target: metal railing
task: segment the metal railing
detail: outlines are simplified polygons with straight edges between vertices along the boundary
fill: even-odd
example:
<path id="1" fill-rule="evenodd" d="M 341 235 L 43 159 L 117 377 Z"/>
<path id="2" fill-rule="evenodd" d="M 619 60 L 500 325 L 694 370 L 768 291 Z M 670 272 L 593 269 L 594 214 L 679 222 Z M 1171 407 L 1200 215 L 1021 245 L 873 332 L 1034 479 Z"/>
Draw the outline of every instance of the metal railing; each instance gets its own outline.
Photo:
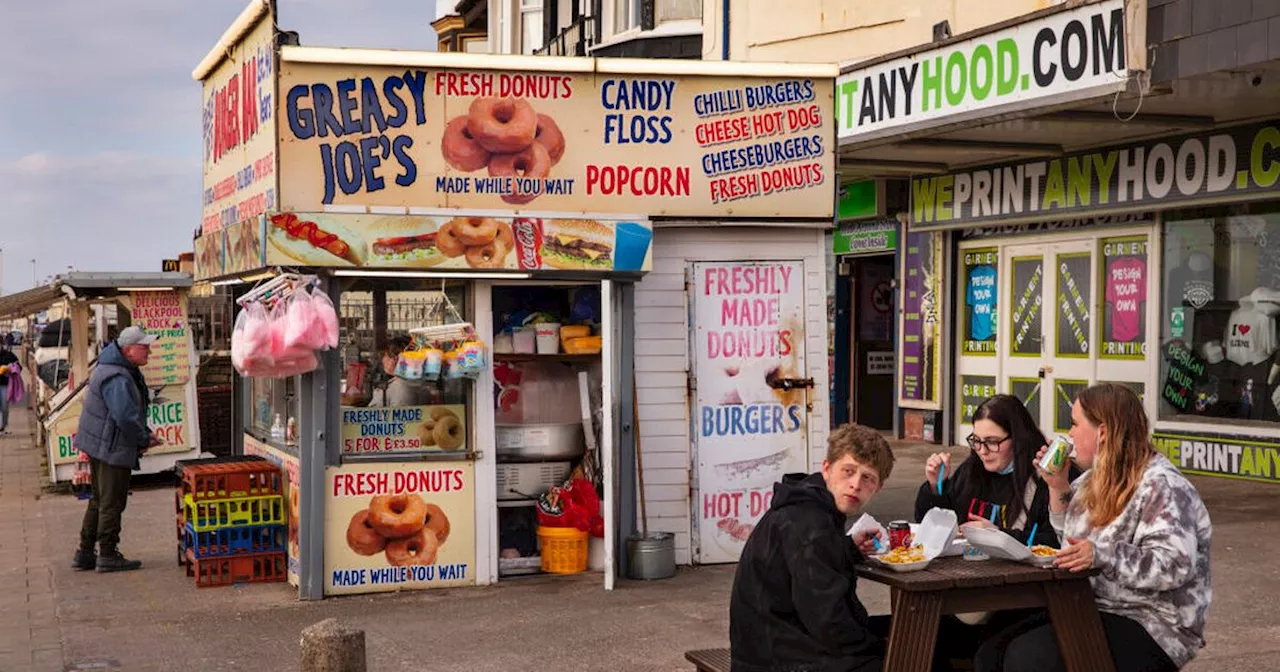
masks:
<path id="1" fill-rule="evenodd" d="M 589 47 L 595 44 L 596 17 L 584 16 L 560 30 L 558 34 L 550 38 L 543 47 L 535 51 L 535 55 L 564 56 L 586 56 Z"/>

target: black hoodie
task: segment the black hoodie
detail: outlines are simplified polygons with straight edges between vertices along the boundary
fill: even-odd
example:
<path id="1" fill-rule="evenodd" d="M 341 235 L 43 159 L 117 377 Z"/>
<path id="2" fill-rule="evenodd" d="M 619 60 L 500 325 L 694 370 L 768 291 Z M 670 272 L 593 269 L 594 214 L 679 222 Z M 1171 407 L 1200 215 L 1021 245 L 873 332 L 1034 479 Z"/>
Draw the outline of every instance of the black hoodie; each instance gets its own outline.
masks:
<path id="1" fill-rule="evenodd" d="M 852 672 L 880 669 L 884 642 L 868 629 L 868 614 L 856 595 L 855 565 L 863 559 L 845 530 L 845 517 L 839 510 L 821 475 L 788 474 L 775 486 L 771 506 L 751 533 L 739 559 L 730 602 L 730 640 L 733 672 Z"/>

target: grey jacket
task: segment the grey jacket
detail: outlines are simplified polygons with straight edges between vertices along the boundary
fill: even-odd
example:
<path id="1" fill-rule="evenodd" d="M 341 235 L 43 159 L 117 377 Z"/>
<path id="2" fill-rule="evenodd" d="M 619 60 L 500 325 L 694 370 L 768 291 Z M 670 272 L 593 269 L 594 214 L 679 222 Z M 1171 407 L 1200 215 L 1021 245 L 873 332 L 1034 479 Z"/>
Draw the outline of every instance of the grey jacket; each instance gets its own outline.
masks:
<path id="1" fill-rule="evenodd" d="M 114 341 L 104 349 L 90 378 L 84 400 L 76 437 L 77 449 L 89 456 L 115 466 L 136 469 L 140 466 L 140 449 L 149 445 L 151 433 L 146 421 L 149 404 L 149 393 L 140 370 L 126 360 Z"/>

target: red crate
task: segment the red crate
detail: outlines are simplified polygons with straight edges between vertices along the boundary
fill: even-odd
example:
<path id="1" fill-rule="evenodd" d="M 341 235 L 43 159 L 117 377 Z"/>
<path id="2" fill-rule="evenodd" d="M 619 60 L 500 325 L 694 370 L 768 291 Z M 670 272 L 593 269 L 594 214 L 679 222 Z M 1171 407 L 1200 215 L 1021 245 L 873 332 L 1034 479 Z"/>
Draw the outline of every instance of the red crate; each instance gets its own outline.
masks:
<path id="1" fill-rule="evenodd" d="M 287 558 L 284 552 L 260 554 L 216 557 L 197 559 L 189 548 L 186 553 L 186 576 L 195 578 L 197 587 L 209 587 L 248 583 L 281 582 L 287 580 Z"/>
<path id="2" fill-rule="evenodd" d="M 183 469 L 180 491 L 185 495 L 189 494 L 197 502 L 210 500 L 277 495 L 283 494 L 283 475 L 279 467 L 267 462 L 255 461 L 205 464 L 189 466 Z"/>

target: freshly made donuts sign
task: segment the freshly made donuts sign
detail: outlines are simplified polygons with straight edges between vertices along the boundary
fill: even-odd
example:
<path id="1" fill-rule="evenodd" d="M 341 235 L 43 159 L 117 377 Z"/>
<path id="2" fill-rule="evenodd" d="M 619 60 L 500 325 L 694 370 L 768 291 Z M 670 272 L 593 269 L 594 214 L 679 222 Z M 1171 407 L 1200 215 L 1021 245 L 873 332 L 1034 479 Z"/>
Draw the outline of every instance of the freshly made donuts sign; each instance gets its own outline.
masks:
<path id="1" fill-rule="evenodd" d="M 832 80 L 732 77 L 470 71 L 286 62 L 281 66 L 280 111 L 281 211 L 320 212 L 342 206 L 501 209 L 533 211 L 642 213 L 662 216 L 831 217 L 834 174 Z"/>
<path id="2" fill-rule="evenodd" d="M 349 594 L 470 585 L 474 584 L 475 544 L 474 464 L 461 461 L 453 462 L 354 465 L 350 464 L 328 469 L 328 500 L 325 507 L 325 594 Z"/>
<path id="3" fill-rule="evenodd" d="M 381 408 L 342 408 L 342 451 L 346 454 L 365 454 L 428 451 L 461 451 L 466 449 L 465 406 L 408 406 Z"/>

